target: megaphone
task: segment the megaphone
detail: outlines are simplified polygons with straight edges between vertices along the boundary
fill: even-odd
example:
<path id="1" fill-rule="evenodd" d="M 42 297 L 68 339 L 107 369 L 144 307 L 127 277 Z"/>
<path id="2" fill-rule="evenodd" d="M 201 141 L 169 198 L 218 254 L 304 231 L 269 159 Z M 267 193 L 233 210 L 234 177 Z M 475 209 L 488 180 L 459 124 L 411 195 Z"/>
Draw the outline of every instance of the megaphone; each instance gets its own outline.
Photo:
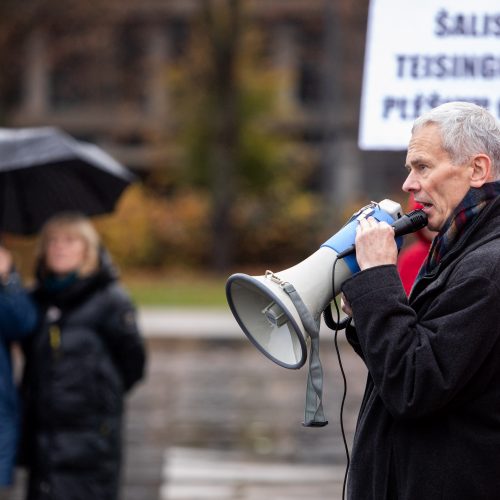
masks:
<path id="1" fill-rule="evenodd" d="M 294 302 L 286 291 L 286 285 L 291 284 L 314 319 L 319 322 L 322 313 L 339 292 L 344 281 L 359 270 L 353 250 L 358 219 L 370 216 L 393 225 L 399 219 L 404 219 L 400 204 L 386 199 L 378 203 L 372 202 L 354 214 L 341 230 L 324 243 L 317 251 L 295 266 L 276 273 L 269 271 L 260 276 L 251 276 L 240 273 L 229 276 L 226 285 L 226 295 L 231 311 L 240 327 L 251 342 L 268 358 L 282 367 L 293 369 L 297 369 L 303 366 L 307 357 L 307 330 L 304 326 L 303 319 Z M 405 233 L 417 230 L 426 225 L 428 219 L 422 211 L 418 211 L 420 227 L 415 227 Z M 336 260 L 342 252 L 345 258 Z M 399 248 L 403 239 L 397 238 Z M 335 261 L 335 270 L 332 277 L 333 265 Z"/>

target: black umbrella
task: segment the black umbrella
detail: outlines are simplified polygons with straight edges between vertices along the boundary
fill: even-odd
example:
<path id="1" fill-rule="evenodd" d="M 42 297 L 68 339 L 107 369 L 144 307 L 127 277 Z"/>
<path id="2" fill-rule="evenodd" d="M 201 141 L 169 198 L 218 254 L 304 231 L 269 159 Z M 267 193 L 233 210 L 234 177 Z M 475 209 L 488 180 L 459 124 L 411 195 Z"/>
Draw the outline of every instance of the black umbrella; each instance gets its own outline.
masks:
<path id="1" fill-rule="evenodd" d="M 48 218 L 60 211 L 78 211 L 90 216 L 112 212 L 117 201 L 124 189 L 135 179 L 134 175 L 101 149 L 92 144 L 78 141 L 60 130 L 52 127 L 19 129 L 0 129 L 0 231 L 26 235 L 36 233 Z"/>

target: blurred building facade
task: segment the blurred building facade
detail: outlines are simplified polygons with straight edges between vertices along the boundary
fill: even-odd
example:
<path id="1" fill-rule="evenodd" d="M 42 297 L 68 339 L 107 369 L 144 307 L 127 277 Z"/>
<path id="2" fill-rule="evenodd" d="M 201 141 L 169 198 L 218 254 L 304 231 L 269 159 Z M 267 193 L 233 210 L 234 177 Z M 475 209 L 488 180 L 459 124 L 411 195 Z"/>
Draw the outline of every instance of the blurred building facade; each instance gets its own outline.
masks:
<path id="1" fill-rule="evenodd" d="M 169 66 L 184 54 L 201 0 L 124 0 L 106 11 L 105 19 L 94 18 L 95 28 L 89 32 L 80 32 L 74 23 L 49 29 L 43 25 L 29 31 L 21 40 L 23 59 L 18 76 L 18 91 L 3 121 L 5 126 L 57 125 L 78 137 L 100 144 L 135 171 L 146 172 L 176 163 L 176 147 L 168 132 L 175 128 L 169 110 L 172 105 L 166 82 Z M 248 14 L 264 35 L 270 60 L 280 70 L 279 101 L 295 110 L 290 118 L 278 125 L 312 157 L 316 166 L 316 185 L 340 202 L 347 196 L 368 192 L 374 195 L 388 193 L 387 184 L 397 186 L 399 178 L 393 174 L 394 166 L 402 162 L 401 153 L 363 152 L 357 148 L 357 139 L 368 1 L 330 0 L 250 0 L 244 3 Z M 68 33 L 73 34 L 68 45 Z"/>

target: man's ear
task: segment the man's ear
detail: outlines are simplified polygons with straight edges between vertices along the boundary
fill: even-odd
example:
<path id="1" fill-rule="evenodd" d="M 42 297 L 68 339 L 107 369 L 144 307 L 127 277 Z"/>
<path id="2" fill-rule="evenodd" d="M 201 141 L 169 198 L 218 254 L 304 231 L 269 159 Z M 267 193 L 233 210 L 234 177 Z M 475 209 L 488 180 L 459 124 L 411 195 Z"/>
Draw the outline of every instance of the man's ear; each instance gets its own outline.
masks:
<path id="1" fill-rule="evenodd" d="M 480 188 L 484 184 L 493 180 L 492 171 L 491 160 L 488 155 L 484 154 L 477 154 L 472 160 L 471 164 L 470 187 Z"/>

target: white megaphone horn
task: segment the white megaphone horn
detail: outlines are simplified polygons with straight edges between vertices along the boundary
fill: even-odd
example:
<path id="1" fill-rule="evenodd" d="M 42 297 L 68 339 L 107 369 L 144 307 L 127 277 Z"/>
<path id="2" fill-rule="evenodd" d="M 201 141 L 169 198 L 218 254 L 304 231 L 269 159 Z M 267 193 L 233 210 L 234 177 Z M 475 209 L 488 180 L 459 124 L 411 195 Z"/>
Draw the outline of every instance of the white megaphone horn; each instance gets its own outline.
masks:
<path id="1" fill-rule="evenodd" d="M 322 313 L 339 292 L 344 281 L 359 270 L 354 253 L 355 233 L 358 219 L 370 216 L 393 225 L 400 220 L 403 229 L 395 227 L 396 236 L 418 230 L 427 224 L 427 217 L 422 210 L 411 212 L 415 215 L 408 224 L 410 214 L 403 217 L 400 204 L 387 199 L 377 203 L 371 203 L 355 213 L 342 229 L 328 240 L 313 254 L 295 266 L 276 273 L 268 270 L 263 276 L 251 276 L 241 273 L 230 276 L 226 285 L 226 295 L 231 310 L 240 327 L 252 343 L 266 356 L 277 364 L 286 368 L 298 369 L 305 363 L 307 356 L 306 342 L 308 329 L 304 325 L 304 319 L 286 290 L 286 284 L 292 286 L 315 321 L 319 321 Z M 401 244 L 401 238 L 397 238 L 398 248 Z M 333 277 L 333 264 L 337 260 Z"/>

